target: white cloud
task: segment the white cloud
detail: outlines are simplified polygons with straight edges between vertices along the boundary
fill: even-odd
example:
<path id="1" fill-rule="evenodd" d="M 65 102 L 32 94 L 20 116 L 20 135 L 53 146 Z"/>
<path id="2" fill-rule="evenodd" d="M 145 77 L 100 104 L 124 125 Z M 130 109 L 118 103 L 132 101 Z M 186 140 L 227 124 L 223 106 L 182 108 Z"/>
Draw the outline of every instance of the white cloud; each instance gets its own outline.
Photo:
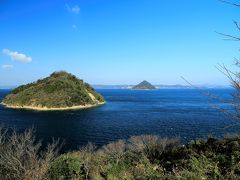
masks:
<path id="1" fill-rule="evenodd" d="M 2 65 L 2 68 L 5 69 L 11 69 L 15 66 L 11 65 L 5 64 L 7 65 Z"/>
<path id="2" fill-rule="evenodd" d="M 77 29 L 77 25 L 73 24 L 72 27 L 73 29 Z"/>
<path id="3" fill-rule="evenodd" d="M 2 52 L 4 54 L 10 57 L 11 57 L 11 59 L 24 63 L 28 63 L 32 62 L 32 58 L 31 57 L 21 53 L 14 51 L 12 51 L 8 49 L 3 49 Z"/>
<path id="4" fill-rule="evenodd" d="M 72 7 L 71 7 L 67 4 L 66 3 L 67 10 L 72 13 L 77 14 L 79 14 L 80 10 L 80 7 L 77 5 L 76 5 Z"/>

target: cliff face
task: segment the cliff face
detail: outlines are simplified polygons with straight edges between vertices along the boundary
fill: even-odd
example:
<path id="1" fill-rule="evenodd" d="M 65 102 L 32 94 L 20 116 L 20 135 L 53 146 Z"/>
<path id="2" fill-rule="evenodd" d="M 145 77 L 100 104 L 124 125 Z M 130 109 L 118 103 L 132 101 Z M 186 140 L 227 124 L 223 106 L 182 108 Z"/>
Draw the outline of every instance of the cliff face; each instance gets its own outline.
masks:
<path id="1" fill-rule="evenodd" d="M 86 83 L 82 80 L 71 74 L 64 71 L 54 72 L 48 77 L 26 85 L 21 86 L 15 89 L 8 95 L 4 99 L 2 103 L 7 106 L 11 107 L 12 106 L 24 106 L 35 107 L 42 108 L 40 107 L 51 108 L 64 108 L 76 106 L 88 106 L 100 104 L 104 103 L 104 98 L 93 89 L 90 85 Z"/>

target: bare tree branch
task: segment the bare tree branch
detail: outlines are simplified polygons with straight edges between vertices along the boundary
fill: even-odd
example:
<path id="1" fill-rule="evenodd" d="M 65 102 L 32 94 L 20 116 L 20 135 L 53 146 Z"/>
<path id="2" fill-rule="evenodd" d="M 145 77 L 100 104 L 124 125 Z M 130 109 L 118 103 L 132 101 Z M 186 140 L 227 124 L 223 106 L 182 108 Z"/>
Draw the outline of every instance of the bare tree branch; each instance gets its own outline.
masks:
<path id="1" fill-rule="evenodd" d="M 240 4 L 236 3 L 223 0 L 218 0 L 221 2 L 232 5 L 238 7 L 240 7 Z"/>
<path id="2" fill-rule="evenodd" d="M 200 92 L 200 94 L 203 94 L 201 95 L 211 98 L 209 99 L 214 99 L 219 101 L 220 102 L 228 104 L 234 104 L 234 101 L 224 100 L 226 99 L 220 98 L 220 97 L 213 94 L 209 92 L 207 92 L 204 90 L 194 85 L 183 77 L 181 76 L 182 79 L 188 84 L 192 87 Z"/>
<path id="3" fill-rule="evenodd" d="M 238 22 L 236 21 L 232 22 L 235 24 L 236 28 L 240 31 L 240 26 Z"/>
<path id="4" fill-rule="evenodd" d="M 226 37 L 228 38 L 223 40 L 239 41 L 240 41 L 240 37 L 236 37 L 231 35 L 226 34 L 215 31 L 216 33 Z"/>

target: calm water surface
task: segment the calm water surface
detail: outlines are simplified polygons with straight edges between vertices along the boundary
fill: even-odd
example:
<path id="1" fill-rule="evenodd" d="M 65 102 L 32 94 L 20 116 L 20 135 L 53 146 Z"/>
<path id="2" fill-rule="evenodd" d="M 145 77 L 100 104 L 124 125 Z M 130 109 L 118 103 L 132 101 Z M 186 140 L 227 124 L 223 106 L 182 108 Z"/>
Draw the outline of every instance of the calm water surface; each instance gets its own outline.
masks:
<path id="1" fill-rule="evenodd" d="M 151 134 L 155 134 L 164 137 L 180 137 L 181 141 L 184 143 L 196 138 L 205 138 L 210 134 L 220 137 L 227 133 L 240 133 L 240 126 L 232 126 L 226 129 L 225 126 L 234 125 L 235 122 L 218 110 L 211 107 L 208 103 L 212 103 L 223 107 L 227 106 L 219 102 L 215 102 L 200 94 L 197 90 L 187 89 L 161 89 L 163 90 L 149 91 L 115 90 L 98 90 L 105 98 L 108 104 L 96 108 L 85 110 L 75 110 L 59 112 L 39 112 L 28 110 L 16 110 L 5 108 L 0 105 L 0 123 L 7 127 L 15 128 L 18 131 L 23 131 L 24 129 L 34 127 L 37 138 L 46 142 L 50 141 L 52 137 L 64 139 L 66 143 L 65 144 L 64 150 L 72 150 L 93 141 L 96 145 L 102 145 L 118 139 L 124 139 L 134 135 Z M 231 98 L 230 94 L 234 91 L 230 89 L 216 89 L 210 91 L 226 99 Z M 1 101 L 10 90 L 0 90 L 0 99 Z"/>

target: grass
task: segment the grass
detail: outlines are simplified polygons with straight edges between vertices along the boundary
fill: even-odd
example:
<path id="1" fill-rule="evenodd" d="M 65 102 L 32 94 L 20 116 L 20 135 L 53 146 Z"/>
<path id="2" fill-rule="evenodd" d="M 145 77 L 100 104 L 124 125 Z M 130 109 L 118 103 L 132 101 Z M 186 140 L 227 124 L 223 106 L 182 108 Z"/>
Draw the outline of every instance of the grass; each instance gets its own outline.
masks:
<path id="1" fill-rule="evenodd" d="M 19 134 L 13 131 L 2 128 L 0 130 L 0 179 L 26 179 L 98 179 L 108 179 L 113 180 L 124 179 L 128 180 L 135 179 L 143 180 L 148 179 L 219 179 L 240 179 L 240 137 L 226 137 L 220 140 L 212 138 L 205 140 L 197 140 L 185 145 L 181 145 L 177 139 L 168 139 L 150 135 L 134 136 L 126 140 L 120 140 L 106 145 L 102 147 L 97 147 L 90 143 L 79 150 L 58 155 L 58 151 L 61 146 L 60 141 L 55 141 L 47 146 L 44 150 L 40 142 L 36 142 L 32 129 Z"/>

